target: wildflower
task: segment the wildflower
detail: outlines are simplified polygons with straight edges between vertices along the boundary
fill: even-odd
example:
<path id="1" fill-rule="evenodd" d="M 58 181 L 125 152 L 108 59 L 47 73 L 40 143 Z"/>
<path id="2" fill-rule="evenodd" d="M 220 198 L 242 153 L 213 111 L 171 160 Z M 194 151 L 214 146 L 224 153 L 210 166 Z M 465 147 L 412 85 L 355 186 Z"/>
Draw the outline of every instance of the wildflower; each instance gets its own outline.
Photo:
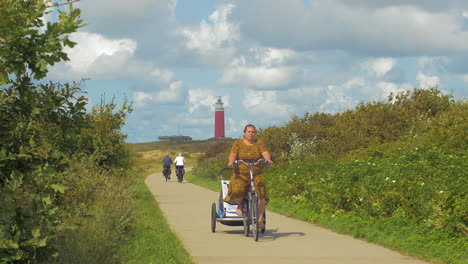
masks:
<path id="1" fill-rule="evenodd" d="M 296 173 L 295 171 L 294 175 L 298 174 Z"/>
<path id="2" fill-rule="evenodd" d="M 373 167 L 374 166 L 377 164 L 373 163 Z"/>
<path id="3" fill-rule="evenodd" d="M 392 180 L 393 183 L 397 182 L 395 181 L 397 180 Z"/>
<path id="4" fill-rule="evenodd" d="M 426 183 L 422 182 L 421 185 L 422 186 Z"/>
<path id="5" fill-rule="evenodd" d="M 332 217 L 335 217 L 334 213 L 333 215 L 332 213 Z"/>
<path id="6" fill-rule="evenodd" d="M 358 162 L 359 160 L 356 159 L 354 162 Z"/>
<path id="7" fill-rule="evenodd" d="M 389 180 L 389 176 L 388 178 L 387 176 L 385 180 Z"/>
<path id="8" fill-rule="evenodd" d="M 364 200 L 361 198 L 358 200 L 362 202 Z"/>
<path id="9" fill-rule="evenodd" d="M 443 193 L 442 189 L 440 192 L 439 190 L 439 193 Z"/>

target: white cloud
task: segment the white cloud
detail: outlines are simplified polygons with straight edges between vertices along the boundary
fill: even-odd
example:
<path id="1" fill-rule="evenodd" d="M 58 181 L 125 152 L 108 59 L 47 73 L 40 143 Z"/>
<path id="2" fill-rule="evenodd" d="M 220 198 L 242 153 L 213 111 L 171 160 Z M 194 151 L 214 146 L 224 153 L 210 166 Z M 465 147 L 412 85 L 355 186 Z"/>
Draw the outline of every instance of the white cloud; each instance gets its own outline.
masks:
<path id="1" fill-rule="evenodd" d="M 450 61 L 449 57 L 445 56 L 420 56 L 418 60 L 418 66 L 421 70 L 426 71 L 444 71 L 449 63 L 450 63 Z"/>
<path id="2" fill-rule="evenodd" d="M 130 39 L 125 38 L 121 39 L 110 39 L 98 34 L 86 32 L 79 32 L 71 35 L 70 39 L 78 44 L 73 48 L 68 48 L 64 49 L 70 60 L 59 64 L 53 68 L 52 73 L 56 76 L 61 76 L 67 79 L 78 79 L 88 77 L 95 79 L 104 78 L 109 78 L 117 76 L 127 75 L 129 71 L 134 69 L 128 66 L 133 64 L 132 59 L 137 47 L 137 43 Z"/>
<path id="3" fill-rule="evenodd" d="M 387 96 L 391 94 L 390 93 L 396 94 L 403 91 L 408 90 L 409 90 L 413 87 L 408 83 L 403 84 L 400 86 L 396 85 L 398 84 L 387 82 L 380 82 L 378 83 L 377 84 L 377 88 L 381 90 L 382 96 L 383 97 L 389 97 Z"/>
<path id="4" fill-rule="evenodd" d="M 188 112 L 192 113 L 203 107 L 209 108 L 210 112 L 214 112 L 216 103 L 218 99 L 218 96 L 216 96 L 214 91 L 203 89 L 189 89 L 188 92 L 188 105 L 189 103 Z M 222 96 L 223 105 L 225 108 L 230 106 L 229 100 L 229 96 Z"/>
<path id="5" fill-rule="evenodd" d="M 262 66 L 263 65 L 269 67 L 273 67 L 277 65 L 281 65 L 284 64 L 287 60 L 296 55 L 296 52 L 290 49 L 280 49 L 268 47 L 264 48 L 257 48 L 253 49 L 255 56 Z"/>
<path id="6" fill-rule="evenodd" d="M 274 117 L 279 118 L 283 118 L 287 117 L 292 113 L 291 109 L 288 105 L 284 104 L 278 102 L 277 93 L 276 91 L 257 91 L 249 89 L 245 91 L 243 105 L 248 111 L 252 116 L 261 117 L 266 119 Z"/>
<path id="7" fill-rule="evenodd" d="M 164 103 L 170 103 L 178 101 L 179 99 L 183 97 L 182 94 L 182 87 L 183 83 L 180 81 L 174 81 L 176 82 L 172 82 L 169 86 L 168 89 L 162 89 L 155 94 L 154 96 L 154 100 L 155 102 Z"/>
<path id="8" fill-rule="evenodd" d="M 170 83 L 174 78 L 174 73 L 168 70 L 156 68 L 152 71 L 151 71 L 149 75 L 153 77 L 157 80 L 159 80 L 165 83 Z"/>
<path id="9" fill-rule="evenodd" d="M 376 77 L 381 77 L 391 70 L 392 70 L 396 63 L 395 59 L 391 58 L 379 58 L 375 59 L 369 59 L 363 62 L 361 65 L 365 70 L 372 74 L 378 76 Z"/>
<path id="10" fill-rule="evenodd" d="M 225 119 L 225 134 L 228 135 L 233 135 L 238 133 L 240 129 L 239 130 L 239 125 L 237 124 L 238 122 L 234 119 L 229 117 Z"/>
<path id="11" fill-rule="evenodd" d="M 203 20 L 197 28 L 181 28 L 179 33 L 186 38 L 186 47 L 191 50 L 197 50 L 202 53 L 207 53 L 215 51 L 218 49 L 222 48 L 223 45 L 230 44 L 240 39 L 238 25 L 229 22 L 228 18 L 234 6 L 233 4 L 228 4 L 226 5 L 222 5 L 214 12 L 210 15 L 209 19 L 212 23 L 210 24 Z"/>
<path id="12" fill-rule="evenodd" d="M 466 83 L 468 84 L 468 74 L 463 74 L 465 75 L 461 75 L 461 79 Z"/>
<path id="13" fill-rule="evenodd" d="M 285 86 L 293 81 L 293 76 L 295 72 L 295 69 L 287 67 L 275 68 L 268 68 L 263 66 L 255 67 L 239 67 L 230 68 L 226 69 L 222 76 L 220 80 L 221 84 L 230 85 L 236 86 L 237 85 L 243 88 L 261 88 L 272 89 Z"/>
<path id="14" fill-rule="evenodd" d="M 320 111 L 327 112 L 337 112 L 346 110 L 355 105 L 355 100 L 345 92 L 344 93 L 343 89 L 334 85 L 329 85 L 326 92 L 326 96 L 323 103 L 319 106 Z"/>
<path id="15" fill-rule="evenodd" d="M 335 0 L 326 0 L 314 1 L 310 8 L 304 8 L 302 2 L 298 0 L 292 0 L 285 3 L 277 1 L 273 4 L 268 0 L 253 0 L 251 1 L 236 1 L 236 7 L 233 11 L 233 17 L 242 21 L 241 32 L 253 41 L 269 46 L 293 48 L 303 50 L 343 50 L 356 54 L 370 54 L 384 57 L 389 56 L 407 54 L 433 54 L 457 51 L 464 52 L 468 51 L 468 33 L 464 28 L 463 19 L 460 19 L 459 11 L 455 14 L 449 11 L 442 12 L 436 9 L 425 9 L 415 5 L 397 5 L 390 3 L 372 8 L 367 5 L 353 5 Z"/>
<path id="16" fill-rule="evenodd" d="M 264 48 L 259 47 L 250 50 L 251 56 L 241 56 L 233 60 L 229 66 L 224 71 L 220 81 L 221 84 L 235 86 L 239 86 L 243 88 L 273 89 L 285 87 L 291 83 L 297 75 L 297 70 L 296 68 L 285 65 L 290 58 L 296 55 L 294 51 L 287 49 L 276 49 L 268 47 Z"/>
<path id="17" fill-rule="evenodd" d="M 363 86 L 367 83 L 366 82 L 363 78 L 353 78 L 347 81 L 343 84 L 343 88 L 347 89 L 358 88 Z"/>
<path id="18" fill-rule="evenodd" d="M 427 75 L 422 72 L 418 72 L 416 78 L 416 79 L 418 83 L 418 87 L 425 89 L 426 88 L 432 88 L 440 85 L 440 80 L 438 76 L 431 75 Z"/>
<path id="19" fill-rule="evenodd" d="M 164 104 L 176 102 L 183 98 L 182 92 L 182 88 L 183 84 L 181 81 L 175 81 L 170 84 L 168 88 L 162 89 L 156 92 L 152 93 L 141 91 L 137 91 L 133 93 L 133 98 L 135 107 L 141 108 L 152 102 L 157 103 L 162 103 Z"/>
<path id="20" fill-rule="evenodd" d="M 153 96 L 151 94 L 139 91 L 133 93 L 133 100 L 135 107 L 141 107 L 145 106 L 147 102 L 153 100 Z"/>
<path id="21" fill-rule="evenodd" d="M 81 15 L 86 24 L 85 30 L 88 31 L 103 33 L 115 37 L 128 36 L 130 35 L 135 36 L 142 32 L 150 33 L 153 31 L 160 31 L 170 25 L 174 18 L 174 12 L 176 5 L 176 0 L 134 0 L 130 1 L 126 0 L 100 0 L 98 1 L 80 1 L 74 5 L 82 10 Z"/>
<path id="22" fill-rule="evenodd" d="M 468 11 L 464 11 L 466 10 L 462 11 L 462 16 L 466 19 L 468 19 Z"/>

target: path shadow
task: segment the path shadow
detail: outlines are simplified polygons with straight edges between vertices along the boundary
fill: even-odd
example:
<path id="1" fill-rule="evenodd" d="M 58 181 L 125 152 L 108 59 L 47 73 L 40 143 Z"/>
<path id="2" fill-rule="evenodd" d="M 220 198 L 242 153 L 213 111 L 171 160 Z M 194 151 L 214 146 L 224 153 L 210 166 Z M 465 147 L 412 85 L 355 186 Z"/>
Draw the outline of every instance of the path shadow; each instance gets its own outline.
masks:
<path id="1" fill-rule="evenodd" d="M 243 229 L 238 229 L 240 230 L 225 230 L 221 231 L 221 232 L 229 234 L 240 234 L 244 235 Z M 242 228 L 242 227 L 243 226 L 239 227 Z"/>
<path id="2" fill-rule="evenodd" d="M 305 233 L 301 232 L 279 232 L 279 228 L 275 229 L 269 229 L 267 228 L 263 234 L 260 234 L 260 240 L 265 242 L 272 241 L 276 240 L 280 238 L 294 236 L 305 236 Z M 242 227 L 242 225 L 239 230 L 223 230 L 222 232 L 230 234 L 239 234 L 244 235 L 244 233 Z M 251 231 L 249 237 L 253 235 L 252 234 Z"/>
<path id="3" fill-rule="evenodd" d="M 303 232 L 279 232 L 279 228 L 273 229 L 268 229 L 268 226 L 265 231 L 265 233 L 261 234 L 260 239 L 261 237 L 262 241 L 272 241 L 276 240 L 280 238 L 294 236 L 305 236 L 305 233 Z"/>

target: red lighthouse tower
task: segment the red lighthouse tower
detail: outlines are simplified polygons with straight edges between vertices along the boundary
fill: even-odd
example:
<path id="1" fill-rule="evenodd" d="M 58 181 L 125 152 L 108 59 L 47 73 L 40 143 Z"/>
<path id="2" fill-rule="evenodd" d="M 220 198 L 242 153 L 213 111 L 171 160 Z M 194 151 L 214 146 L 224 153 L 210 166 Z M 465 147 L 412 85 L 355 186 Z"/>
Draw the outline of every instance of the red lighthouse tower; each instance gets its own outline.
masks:
<path id="1" fill-rule="evenodd" d="M 214 137 L 216 138 L 220 138 L 225 137 L 225 131 L 224 114 L 223 101 L 222 103 L 221 97 L 219 97 L 216 103 L 215 114 L 215 126 Z"/>

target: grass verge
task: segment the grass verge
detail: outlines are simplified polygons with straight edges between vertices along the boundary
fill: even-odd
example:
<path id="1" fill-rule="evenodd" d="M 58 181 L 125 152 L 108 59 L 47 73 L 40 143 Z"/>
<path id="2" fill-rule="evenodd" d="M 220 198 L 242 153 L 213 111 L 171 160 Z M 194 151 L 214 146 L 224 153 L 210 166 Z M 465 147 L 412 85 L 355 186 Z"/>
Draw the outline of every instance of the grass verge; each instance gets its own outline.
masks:
<path id="1" fill-rule="evenodd" d="M 150 171 L 144 170 L 137 173 L 139 174 L 134 185 L 135 193 L 134 197 L 139 214 L 136 220 L 131 233 L 133 241 L 120 251 L 120 255 L 124 263 L 144 263 L 153 264 L 166 263 L 189 264 L 193 263 L 189 255 L 185 250 L 180 241 L 171 229 L 168 224 L 151 192 L 144 182 Z"/>

